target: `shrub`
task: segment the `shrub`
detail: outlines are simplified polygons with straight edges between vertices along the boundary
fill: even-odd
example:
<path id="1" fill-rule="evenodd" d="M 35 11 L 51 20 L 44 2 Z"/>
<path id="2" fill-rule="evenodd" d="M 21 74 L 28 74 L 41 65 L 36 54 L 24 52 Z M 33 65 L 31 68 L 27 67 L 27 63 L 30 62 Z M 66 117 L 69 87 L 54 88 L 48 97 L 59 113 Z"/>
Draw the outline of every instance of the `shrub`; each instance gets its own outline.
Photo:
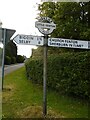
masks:
<path id="1" fill-rule="evenodd" d="M 27 73 L 27 77 L 31 80 L 36 83 L 42 83 L 43 75 L 42 77 L 43 73 L 43 69 L 42 71 L 43 65 L 43 63 L 41 59 L 38 60 L 34 59 L 33 60 L 32 59 L 28 60 L 25 64 Z"/>
<path id="2" fill-rule="evenodd" d="M 23 63 L 25 59 L 23 56 L 19 55 L 17 55 L 17 60 L 16 58 L 17 63 Z"/>
<path id="3" fill-rule="evenodd" d="M 11 58 L 9 56 L 5 56 L 5 63 L 6 65 L 10 65 L 11 63 Z"/>
<path id="4" fill-rule="evenodd" d="M 11 58 L 11 63 L 14 64 L 16 63 L 16 58 L 14 57 Z"/>
<path id="5" fill-rule="evenodd" d="M 88 92 L 89 76 L 89 72 L 88 68 L 90 67 L 90 52 L 88 51 L 89 52 L 85 51 L 87 52 L 77 52 L 62 54 L 59 56 L 52 55 L 48 57 L 48 61 L 47 78 L 47 85 L 48 87 L 53 89 L 57 91 L 61 94 L 61 93 L 66 94 L 73 96 L 78 96 L 82 98 L 87 98 L 89 97 Z M 36 83 L 38 83 L 42 84 L 43 80 L 43 60 L 41 59 L 30 58 L 25 64 L 28 78 Z"/>

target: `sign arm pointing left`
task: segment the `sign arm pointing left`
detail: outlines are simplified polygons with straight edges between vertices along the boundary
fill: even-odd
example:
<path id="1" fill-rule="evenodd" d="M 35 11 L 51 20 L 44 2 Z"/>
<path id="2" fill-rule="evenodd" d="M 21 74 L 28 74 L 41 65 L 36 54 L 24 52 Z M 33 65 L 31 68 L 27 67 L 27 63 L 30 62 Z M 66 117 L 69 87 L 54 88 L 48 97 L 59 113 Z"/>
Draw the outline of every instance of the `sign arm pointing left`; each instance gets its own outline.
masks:
<path id="1" fill-rule="evenodd" d="M 28 35 L 27 35 L 20 34 L 16 35 L 13 39 L 15 43 L 22 45 L 38 45 L 42 46 L 44 43 L 44 38 L 40 36 L 36 36 Z"/>

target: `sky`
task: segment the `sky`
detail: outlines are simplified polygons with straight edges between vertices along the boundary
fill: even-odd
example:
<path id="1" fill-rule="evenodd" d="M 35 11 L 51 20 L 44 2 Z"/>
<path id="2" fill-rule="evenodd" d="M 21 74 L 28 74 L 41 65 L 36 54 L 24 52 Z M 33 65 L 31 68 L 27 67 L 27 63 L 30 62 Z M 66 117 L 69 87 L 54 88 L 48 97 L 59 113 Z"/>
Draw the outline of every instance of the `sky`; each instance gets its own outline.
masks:
<path id="1" fill-rule="evenodd" d="M 41 33 L 37 30 L 39 29 L 35 28 L 35 21 L 37 21 L 36 18 L 38 13 L 39 13 L 38 9 L 38 5 L 36 5 L 42 1 L 40 0 L 0 0 L 0 19 L 2 22 L 2 26 L 3 28 L 14 29 L 16 30 L 16 32 L 13 36 L 12 38 L 16 36 L 18 34 L 32 35 L 36 35 L 41 36 Z M 20 55 L 24 55 L 28 57 L 30 57 L 31 53 L 31 49 L 37 47 L 30 45 L 17 45 L 18 49 L 18 54 Z"/>

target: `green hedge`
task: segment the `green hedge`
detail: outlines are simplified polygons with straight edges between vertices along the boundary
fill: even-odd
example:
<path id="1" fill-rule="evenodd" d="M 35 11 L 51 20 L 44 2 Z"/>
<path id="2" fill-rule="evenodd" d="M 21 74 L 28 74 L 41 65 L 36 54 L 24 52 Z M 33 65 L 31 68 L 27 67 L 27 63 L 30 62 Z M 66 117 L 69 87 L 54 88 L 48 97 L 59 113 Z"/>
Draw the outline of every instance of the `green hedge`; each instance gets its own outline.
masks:
<path id="1" fill-rule="evenodd" d="M 18 64 L 19 63 L 23 63 L 25 59 L 24 56 L 18 55 L 17 56 L 16 60 Z"/>
<path id="2" fill-rule="evenodd" d="M 36 83 L 42 83 L 43 75 L 43 61 L 40 59 L 36 60 L 38 59 L 32 59 L 28 60 L 25 64 L 27 73 L 27 77 L 31 80 Z"/>
<path id="3" fill-rule="evenodd" d="M 6 56 L 5 57 L 5 63 L 6 65 L 15 64 L 16 62 L 16 58 L 14 57 L 10 58 L 12 57 Z"/>
<path id="4" fill-rule="evenodd" d="M 10 65 L 11 63 L 11 58 L 9 56 L 5 56 L 5 63 L 6 65 Z"/>
<path id="5" fill-rule="evenodd" d="M 88 51 L 89 52 L 84 52 L 70 53 L 62 54 L 57 56 L 53 55 L 48 57 L 48 62 L 47 79 L 47 86 L 53 89 L 54 89 L 60 93 L 76 96 L 78 96 L 82 98 L 87 98 L 89 97 L 88 92 L 89 77 L 90 59 L 90 52 Z M 43 80 L 43 60 L 41 59 L 36 59 L 31 58 L 30 60 L 25 63 L 27 73 L 27 77 L 31 80 L 36 83 L 38 83 L 42 84 Z"/>
<path id="6" fill-rule="evenodd" d="M 14 64 L 16 63 L 16 58 L 14 57 L 11 58 L 11 63 Z"/>

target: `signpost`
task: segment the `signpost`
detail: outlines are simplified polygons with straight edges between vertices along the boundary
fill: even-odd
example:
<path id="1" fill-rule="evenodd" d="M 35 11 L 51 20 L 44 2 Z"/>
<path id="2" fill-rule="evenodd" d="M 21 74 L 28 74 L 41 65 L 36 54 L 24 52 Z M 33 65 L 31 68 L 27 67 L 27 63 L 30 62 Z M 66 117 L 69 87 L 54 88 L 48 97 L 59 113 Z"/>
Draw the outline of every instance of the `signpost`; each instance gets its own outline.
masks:
<path id="1" fill-rule="evenodd" d="M 36 24 L 36 26 L 42 34 L 46 34 L 47 35 L 53 32 L 53 31 L 56 27 L 57 26 L 53 23 L 44 23 L 36 21 L 35 26 Z M 47 30 L 46 31 L 46 29 L 47 29 Z"/>
<path id="2" fill-rule="evenodd" d="M 53 22 L 49 17 L 43 17 L 39 19 L 40 20 L 35 22 L 35 28 L 36 26 L 43 35 L 44 33 L 44 38 L 39 36 L 25 35 L 19 35 L 15 36 L 13 40 L 18 44 L 25 45 L 42 45 L 40 46 L 44 45 L 44 61 L 43 76 L 43 114 L 46 115 L 47 113 L 47 101 L 46 86 L 47 72 L 47 51 L 48 39 L 48 35 L 51 34 L 56 27 L 56 26 Z"/>
<path id="3" fill-rule="evenodd" d="M 38 22 L 37 20 L 35 23 L 35 27 L 37 27 L 39 31 L 43 34 L 44 34 L 44 39 L 45 37 L 44 42 L 44 61 L 43 76 L 43 114 L 46 115 L 47 113 L 47 91 L 46 87 L 47 75 L 47 46 L 60 47 L 69 48 L 73 48 L 86 49 L 90 49 L 90 43 L 89 41 L 75 40 L 70 39 L 58 38 L 48 38 L 48 35 L 51 34 L 56 27 L 56 26 L 53 22 L 49 17 L 41 17 Z"/>
<path id="4" fill-rule="evenodd" d="M 85 49 L 89 49 L 89 42 L 88 41 L 74 40 L 70 39 L 56 38 L 49 38 L 48 41 L 48 46 L 58 47 L 71 48 L 76 48 Z"/>
<path id="5" fill-rule="evenodd" d="M 35 27 L 38 28 L 38 29 L 42 34 L 47 35 L 51 34 L 52 33 L 55 28 L 56 30 L 56 24 L 54 24 L 52 20 L 48 17 L 41 17 L 38 22 L 37 20 L 35 23 Z"/>
<path id="6" fill-rule="evenodd" d="M 22 35 L 20 35 L 19 33 L 18 35 L 13 38 L 13 39 L 17 44 L 24 45 L 38 45 L 42 46 L 44 43 L 44 38 L 39 36 L 25 35 L 20 34 Z"/>
<path id="7" fill-rule="evenodd" d="M 56 27 L 56 26 L 53 22 L 49 17 L 43 17 L 39 19 L 40 20 L 35 22 L 35 27 L 37 27 L 39 31 L 43 34 L 44 34 L 44 60 L 43 75 L 43 114 L 46 115 L 47 113 L 47 90 L 46 86 L 47 80 L 47 53 L 48 39 L 48 35 L 51 34 Z"/>
<path id="8" fill-rule="evenodd" d="M 48 38 L 48 35 L 52 33 L 55 28 L 56 30 L 56 24 L 54 24 L 54 22 L 48 17 L 42 17 L 37 21 L 35 23 L 35 27 L 38 28 L 39 31 L 43 34 L 44 34 L 44 38 L 40 36 L 36 36 L 28 35 L 19 34 L 12 39 L 18 44 L 23 45 L 35 45 L 44 46 L 44 59 L 43 76 L 43 114 L 46 115 L 47 113 L 47 90 L 46 86 L 47 80 L 47 46 L 59 47 L 70 48 L 75 48 L 86 49 L 90 49 L 90 41 L 86 41 L 76 40 L 60 38 Z M 5 46 L 9 41 L 12 36 L 15 32 L 15 30 L 3 28 L 0 28 L 0 42 L 4 43 L 3 44 L 3 51 L 2 68 L 2 90 L 3 88 L 4 72 L 4 62 L 5 50 Z"/>

